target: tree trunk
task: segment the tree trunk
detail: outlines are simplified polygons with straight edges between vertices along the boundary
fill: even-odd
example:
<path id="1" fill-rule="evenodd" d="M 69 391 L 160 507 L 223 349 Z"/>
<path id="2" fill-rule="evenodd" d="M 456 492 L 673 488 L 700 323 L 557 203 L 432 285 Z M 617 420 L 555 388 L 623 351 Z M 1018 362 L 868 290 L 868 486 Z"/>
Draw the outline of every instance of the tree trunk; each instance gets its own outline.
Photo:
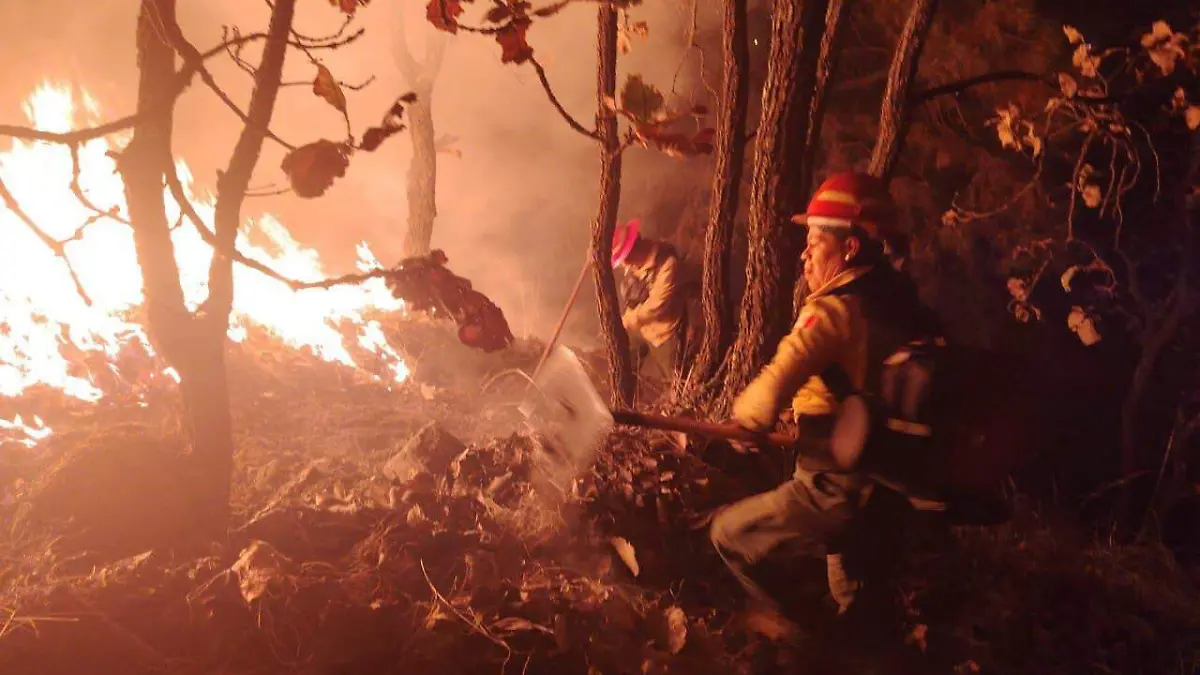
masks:
<path id="1" fill-rule="evenodd" d="M 831 92 L 829 85 L 836 76 L 844 31 L 855 0 L 830 0 L 827 11 L 817 64 L 816 83 L 813 93 L 806 145 L 807 157 L 806 164 L 809 175 L 804 197 L 809 198 L 812 188 L 812 175 L 815 171 L 817 156 L 820 149 L 820 138 L 824 116 Z"/>
<path id="2" fill-rule="evenodd" d="M 882 105 L 878 135 L 869 166 L 869 173 L 889 182 L 902 150 L 906 134 L 910 109 L 909 102 L 911 91 L 919 65 L 921 53 L 937 8 L 938 0 L 915 0 L 895 50 L 889 72 Z"/>
<path id="3" fill-rule="evenodd" d="M 409 133 L 413 151 L 407 176 L 406 194 L 408 205 L 408 223 L 403 245 L 403 257 L 427 255 L 430 251 L 434 224 L 436 217 L 437 144 L 432 113 L 432 98 L 435 80 L 440 69 L 447 41 L 445 34 L 427 30 L 426 56 L 419 64 L 408 46 L 404 16 L 405 8 L 401 8 L 394 52 L 395 61 L 402 75 L 417 96 L 417 100 L 407 107 Z"/>
<path id="4" fill-rule="evenodd" d="M 434 222 L 437 214 L 435 197 L 437 166 L 435 134 L 431 105 L 432 86 L 416 89 L 418 99 L 406 108 L 413 151 L 407 177 L 408 225 L 403 247 L 403 257 L 422 256 L 430 253 Z"/>
<path id="5" fill-rule="evenodd" d="M 704 395 L 709 381 L 714 378 L 732 340 L 734 326 L 729 291 L 730 257 L 734 220 L 738 212 L 740 191 L 745 159 L 745 144 L 744 139 L 749 93 L 749 52 L 747 18 L 747 0 L 724 0 L 723 37 L 724 68 L 722 89 L 719 100 L 720 112 L 714 150 L 716 159 L 709 208 L 709 219 L 704 248 L 701 304 L 704 317 L 704 330 L 695 362 L 690 372 L 686 390 L 688 400 Z"/>
<path id="6" fill-rule="evenodd" d="M 222 351 L 223 335 L 215 342 L 186 307 L 166 212 L 163 186 L 165 171 L 172 159 L 171 144 L 173 127 L 175 55 L 166 27 L 175 25 L 175 0 L 143 0 L 138 20 L 137 47 L 139 68 L 138 119 L 131 141 L 121 155 L 118 166 L 124 185 L 138 262 L 142 273 L 150 335 L 156 348 L 179 374 L 196 469 L 205 474 L 196 481 L 195 506 L 197 532 L 218 534 L 227 522 L 231 471 L 208 474 L 213 465 L 230 466 L 233 447 Z"/>
<path id="7" fill-rule="evenodd" d="M 598 124 L 601 152 L 601 168 L 599 202 L 597 217 L 592 226 L 591 256 L 600 318 L 600 328 L 608 359 L 612 406 L 624 409 L 633 403 L 635 381 L 633 377 L 629 338 L 623 328 L 610 256 L 620 198 L 620 184 L 622 161 L 616 114 L 606 106 L 605 101 L 616 99 L 617 9 L 609 3 L 602 3 L 598 10 Z"/>
<path id="8" fill-rule="evenodd" d="M 811 198 L 813 179 L 816 169 L 818 154 L 821 148 L 821 133 L 831 91 L 830 84 L 836 77 L 843 35 L 855 0 L 830 0 L 827 12 L 818 59 L 816 80 L 806 143 L 808 175 L 803 200 Z M 801 279 L 794 285 L 793 306 L 793 318 L 797 316 L 808 293 L 807 285 Z"/>
<path id="9" fill-rule="evenodd" d="M 1177 188 L 1180 210 L 1176 217 L 1181 224 L 1180 259 L 1174 286 L 1162 308 L 1160 318 L 1150 319 L 1140 337 L 1141 352 L 1127 393 L 1123 401 L 1121 413 L 1121 466 L 1122 478 L 1126 478 L 1138 472 L 1143 466 L 1143 450 L 1139 424 L 1143 402 L 1164 351 L 1174 340 L 1191 311 L 1192 278 L 1190 265 L 1194 264 L 1196 247 L 1195 225 L 1188 195 L 1200 175 L 1200 132 L 1192 132 L 1191 137 L 1188 170 Z M 1132 513 L 1128 490 L 1122 493 L 1118 508 L 1122 516 L 1129 517 Z"/>
<path id="10" fill-rule="evenodd" d="M 802 209 L 808 173 L 806 147 L 820 44 L 829 1 L 775 0 L 773 12 L 771 44 L 763 93 L 762 114 L 758 129 L 749 204 L 749 252 L 746 285 L 740 312 L 740 332 L 727 360 L 728 368 L 721 408 L 725 408 L 767 360 L 771 349 L 789 328 L 798 256 L 798 238 L 788 218 Z"/>

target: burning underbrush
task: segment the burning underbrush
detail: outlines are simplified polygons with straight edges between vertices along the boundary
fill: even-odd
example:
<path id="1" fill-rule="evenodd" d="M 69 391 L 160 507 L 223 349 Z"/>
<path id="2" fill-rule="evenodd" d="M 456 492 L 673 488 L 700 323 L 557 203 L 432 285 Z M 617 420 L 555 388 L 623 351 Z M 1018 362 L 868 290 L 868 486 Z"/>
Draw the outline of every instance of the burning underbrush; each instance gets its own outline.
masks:
<path id="1" fill-rule="evenodd" d="M 523 378 L 496 375 L 535 364 L 540 346 L 523 342 L 491 356 L 469 350 L 440 324 L 407 320 L 387 323 L 389 337 L 412 357 L 413 375 L 402 384 L 384 382 L 253 335 L 231 349 L 230 365 L 239 453 L 234 487 L 235 527 L 225 542 L 199 547 L 188 541 L 188 513 L 179 496 L 190 479 L 175 460 L 181 444 L 173 390 L 151 389 L 136 397 L 85 405 L 60 396 L 58 410 L 44 394 L 35 413 L 57 425 L 54 435 L 30 447 L 10 442 L 0 454 L 0 494 L 5 495 L 0 550 L 0 672 L 17 674 L 478 672 L 483 673 L 748 673 L 766 663 L 804 666 L 797 672 L 859 672 L 862 642 L 839 643 L 826 622 L 813 618 L 797 648 L 779 651 L 748 635 L 739 618 L 740 597 L 709 548 L 703 522 L 713 508 L 751 489 L 731 478 L 755 467 L 721 466 L 721 452 L 678 453 L 665 438 L 620 432 L 613 436 L 594 469 L 570 485 L 557 484 L 540 470 L 541 442 L 522 425 Z M 1198 651 L 1197 595 L 1184 574 L 1149 548 L 1120 549 L 1071 538 L 1067 527 L 1049 527 L 1026 508 L 1005 527 L 913 539 L 903 582 L 905 615 L 885 672 L 1131 672 L 1190 672 Z M 815 615 L 824 610 L 822 568 L 797 565 L 789 571 Z"/>

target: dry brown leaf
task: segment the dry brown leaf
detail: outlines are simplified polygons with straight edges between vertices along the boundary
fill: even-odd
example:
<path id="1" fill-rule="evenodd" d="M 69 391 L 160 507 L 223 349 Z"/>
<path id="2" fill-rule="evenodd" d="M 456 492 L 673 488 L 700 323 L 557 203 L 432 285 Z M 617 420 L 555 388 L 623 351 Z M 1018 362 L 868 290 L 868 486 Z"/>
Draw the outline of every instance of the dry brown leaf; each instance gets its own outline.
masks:
<path id="1" fill-rule="evenodd" d="M 667 643 L 668 651 L 674 655 L 679 653 L 685 645 L 688 631 L 686 614 L 679 606 L 671 606 L 665 613 L 667 632 Z"/>
<path id="2" fill-rule="evenodd" d="M 635 578 L 640 574 L 640 569 L 637 560 L 635 551 L 632 545 L 625 539 L 621 537 L 611 537 L 610 542 L 621 559 L 632 573 Z"/>
<path id="3" fill-rule="evenodd" d="M 1185 112 L 1185 120 L 1188 128 L 1194 131 L 1200 128 L 1200 105 L 1190 105 Z"/>
<path id="4" fill-rule="evenodd" d="M 1095 208 L 1099 206 L 1102 200 L 1102 195 L 1100 187 L 1095 184 L 1087 184 L 1082 191 L 1082 197 L 1085 204 L 1090 208 Z"/>
<path id="5" fill-rule="evenodd" d="M 1100 64 L 1100 58 L 1092 54 L 1091 51 L 1086 44 L 1081 43 L 1077 46 L 1072 58 L 1073 65 L 1086 77 L 1093 78 L 1098 75 L 1098 68 Z"/>
<path id="6" fill-rule="evenodd" d="M 344 114 L 347 112 L 347 100 L 344 92 L 329 70 L 323 65 L 317 64 L 318 71 L 312 85 L 313 93 L 325 100 L 336 109 Z"/>
<path id="7" fill-rule="evenodd" d="M 337 7 L 344 13 L 353 17 L 359 6 L 366 6 L 371 0 L 329 0 L 330 5 Z"/>
<path id="8" fill-rule="evenodd" d="M 905 644 L 915 644 L 924 653 L 927 648 L 927 640 L 928 626 L 925 624 L 917 624 L 905 639 Z"/>
<path id="9" fill-rule="evenodd" d="M 1069 25 L 1063 25 L 1063 31 L 1071 45 L 1078 44 L 1083 42 L 1083 37 L 1077 29 Z"/>
<path id="10" fill-rule="evenodd" d="M 426 18 L 436 28 L 453 34 L 457 33 L 458 27 L 457 19 L 464 11 L 461 5 L 461 0 L 430 0 L 427 6 Z"/>
<path id="11" fill-rule="evenodd" d="M 1074 78 L 1065 73 L 1059 73 L 1058 77 L 1060 89 L 1065 97 L 1069 98 L 1073 98 L 1076 94 L 1078 90 L 1078 86 Z"/>
<path id="12" fill-rule="evenodd" d="M 323 139 L 291 150 L 283 159 L 281 167 L 287 176 L 294 192 L 302 198 L 312 198 L 321 196 L 333 183 L 335 179 L 344 176 L 349 163 L 349 149 L 346 145 Z"/>

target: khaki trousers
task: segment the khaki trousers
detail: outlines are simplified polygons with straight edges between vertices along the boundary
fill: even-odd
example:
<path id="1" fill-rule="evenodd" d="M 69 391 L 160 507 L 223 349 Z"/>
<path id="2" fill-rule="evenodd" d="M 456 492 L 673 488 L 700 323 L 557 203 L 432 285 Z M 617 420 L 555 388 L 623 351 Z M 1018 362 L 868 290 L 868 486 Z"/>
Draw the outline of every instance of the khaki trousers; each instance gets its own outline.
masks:
<path id="1" fill-rule="evenodd" d="M 830 593 L 842 614 L 865 592 L 875 589 L 886 593 L 886 582 L 883 577 L 889 542 L 883 541 L 883 535 L 900 531 L 892 522 L 900 507 L 883 495 L 889 491 L 867 483 L 859 475 L 807 469 L 798 466 L 792 479 L 770 491 L 752 496 L 727 506 L 715 516 L 710 531 L 712 542 L 725 563 L 754 599 L 771 603 L 775 602 L 755 576 L 756 568 L 770 554 L 785 545 L 809 556 L 825 556 L 827 577 Z M 828 441 L 809 437 L 799 450 L 802 456 Z M 800 437 L 806 438 L 803 424 Z"/>

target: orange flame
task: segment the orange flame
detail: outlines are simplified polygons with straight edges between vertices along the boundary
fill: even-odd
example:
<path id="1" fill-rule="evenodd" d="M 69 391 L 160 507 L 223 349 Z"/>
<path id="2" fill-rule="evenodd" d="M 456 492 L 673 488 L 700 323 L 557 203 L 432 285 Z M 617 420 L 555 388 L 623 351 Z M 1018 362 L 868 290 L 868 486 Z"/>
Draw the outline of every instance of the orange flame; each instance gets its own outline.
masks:
<path id="1" fill-rule="evenodd" d="M 8 208 L 0 207 L 0 367 L 0 396 L 17 397 L 32 386 L 49 386 L 75 398 L 94 402 L 106 395 L 93 376 L 72 365 L 72 352 L 112 363 L 123 348 L 138 347 L 153 355 L 143 327 L 127 317 L 144 300 L 130 227 L 107 218 L 88 225 L 82 237 L 66 245 L 67 255 L 94 304 L 89 308 L 79 296 L 64 264 Z M 403 382 L 410 373 L 397 349 L 388 342 L 379 323 L 363 318 L 371 311 L 404 311 L 403 302 L 394 298 L 379 278 L 360 285 L 298 291 L 246 267 L 234 267 L 235 291 L 229 338 L 237 343 L 245 339 L 247 325 L 257 324 L 291 347 L 310 350 L 323 360 L 358 368 L 337 327 L 349 324 L 356 328 L 358 346 L 380 357 L 394 382 Z M 0 175 L 34 222 L 55 239 L 67 239 L 93 214 L 69 192 L 72 161 L 68 148 L 51 143 L 14 141 L 9 153 L 0 153 Z M 238 248 L 249 257 L 261 261 L 287 277 L 309 282 L 325 276 L 318 253 L 299 245 L 277 219 L 266 215 L 246 222 L 238 236 Z M 27 117 L 38 130 L 69 132 L 77 115 L 94 125 L 100 106 L 85 92 L 77 102 L 68 87 L 44 84 L 33 92 L 26 104 Z M 125 214 L 124 188 L 104 138 L 79 147 L 80 184 L 92 202 L 104 210 L 116 205 Z M 214 252 L 187 223 L 171 233 L 187 304 L 194 310 L 206 296 L 208 265 Z M 182 161 L 177 168 L 199 216 L 211 224 L 214 202 L 191 193 L 191 174 Z M 27 437 L 38 441 L 50 432 L 37 420 L 33 427 L 19 420 L 0 420 L 0 428 L 24 430 Z M 357 247 L 360 271 L 380 266 L 365 241 Z M 167 193 L 168 218 L 175 223 L 180 208 Z M 265 244 L 257 247 L 248 240 L 251 232 Z M 159 374 L 179 380 L 169 368 Z"/>

